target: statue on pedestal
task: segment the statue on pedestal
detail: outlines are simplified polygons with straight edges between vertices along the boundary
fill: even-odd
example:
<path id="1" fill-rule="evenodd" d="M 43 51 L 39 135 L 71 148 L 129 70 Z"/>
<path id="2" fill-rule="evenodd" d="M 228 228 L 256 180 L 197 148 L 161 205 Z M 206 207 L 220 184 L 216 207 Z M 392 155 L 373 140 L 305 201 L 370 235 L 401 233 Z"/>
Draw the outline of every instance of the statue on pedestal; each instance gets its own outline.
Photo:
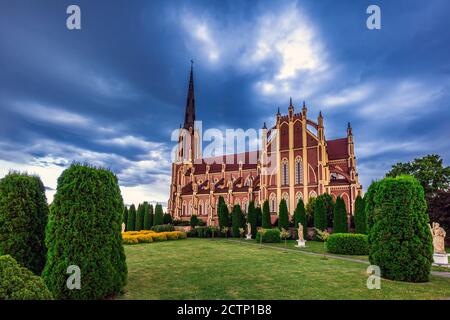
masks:
<path id="1" fill-rule="evenodd" d="M 298 223 L 298 239 L 304 241 L 304 234 L 303 225 L 300 223 Z"/>
<path id="2" fill-rule="evenodd" d="M 445 247 L 445 238 L 446 234 L 445 230 L 441 227 L 440 227 L 439 223 L 433 223 L 431 227 L 429 225 L 431 234 L 432 234 L 433 240 L 434 253 L 437 254 L 446 254 Z"/>
<path id="3" fill-rule="evenodd" d="M 247 232 L 246 239 L 249 240 L 250 240 L 252 236 L 251 229 L 251 224 L 249 223 L 247 223 Z"/>
<path id="4" fill-rule="evenodd" d="M 126 227 L 125 223 L 122 223 L 122 232 L 125 232 Z"/>

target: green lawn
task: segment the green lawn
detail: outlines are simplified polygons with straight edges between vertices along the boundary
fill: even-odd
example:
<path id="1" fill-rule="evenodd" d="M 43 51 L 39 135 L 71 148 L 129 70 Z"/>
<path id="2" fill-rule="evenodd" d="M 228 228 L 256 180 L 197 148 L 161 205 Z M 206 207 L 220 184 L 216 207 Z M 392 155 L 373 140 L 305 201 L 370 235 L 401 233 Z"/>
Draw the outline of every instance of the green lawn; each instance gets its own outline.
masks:
<path id="1" fill-rule="evenodd" d="M 286 252 L 265 247 L 261 249 L 257 246 L 247 245 L 224 240 L 212 241 L 208 239 L 189 239 L 183 240 L 125 246 L 129 274 L 126 292 L 120 299 L 446 299 L 450 298 L 450 278 L 432 277 L 429 283 L 415 284 L 382 280 L 381 290 L 368 290 L 366 286 L 366 265 L 358 263 L 332 259 L 325 260 L 321 257 L 293 252 Z"/>

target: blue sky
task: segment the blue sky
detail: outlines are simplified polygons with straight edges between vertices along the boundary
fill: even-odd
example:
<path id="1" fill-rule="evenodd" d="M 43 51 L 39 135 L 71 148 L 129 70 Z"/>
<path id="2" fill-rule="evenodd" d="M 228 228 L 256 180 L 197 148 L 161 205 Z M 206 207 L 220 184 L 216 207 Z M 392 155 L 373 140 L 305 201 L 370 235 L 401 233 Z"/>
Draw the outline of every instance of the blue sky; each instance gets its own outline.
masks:
<path id="1" fill-rule="evenodd" d="M 450 161 L 450 21 L 447 17 L 450 5 L 447 0 L 421 1 L 404 0 L 388 1 L 237 1 L 91 1 L 3 1 L 0 6 L 0 178 L 11 169 L 26 170 L 40 175 L 48 189 L 48 198 L 52 199 L 58 175 L 73 161 L 85 161 L 110 168 L 118 175 L 126 204 L 147 200 L 167 202 L 170 177 L 170 134 L 183 121 L 190 58 L 195 59 L 195 81 L 197 116 L 205 128 L 259 128 L 265 120 L 271 126 L 278 106 L 286 114 L 290 95 L 299 110 L 302 100 L 306 100 L 310 117 L 315 119 L 321 109 L 325 118 L 326 139 L 344 137 L 347 122 L 351 121 L 355 138 L 357 162 L 361 181 L 366 189 L 371 180 L 382 177 L 392 164 L 432 153 L 439 153 L 448 165 Z M 366 9 L 371 3 L 381 6 L 382 30 L 366 29 Z M 66 7 L 75 3 L 81 7 L 81 30 L 69 31 L 66 27 Z"/>

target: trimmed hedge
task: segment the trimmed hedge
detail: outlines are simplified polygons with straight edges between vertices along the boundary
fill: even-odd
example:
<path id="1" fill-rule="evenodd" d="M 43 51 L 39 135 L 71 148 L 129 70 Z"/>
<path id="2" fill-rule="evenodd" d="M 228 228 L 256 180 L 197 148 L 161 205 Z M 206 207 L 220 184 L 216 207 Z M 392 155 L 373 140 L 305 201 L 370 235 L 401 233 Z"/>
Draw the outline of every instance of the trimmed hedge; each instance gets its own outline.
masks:
<path id="1" fill-rule="evenodd" d="M 262 219 L 262 228 L 266 228 L 268 229 L 272 227 L 271 220 L 270 209 L 268 200 L 265 200 L 263 204 Z"/>
<path id="2" fill-rule="evenodd" d="M 220 229 L 224 228 L 229 226 L 230 218 L 230 217 L 227 205 L 226 205 L 223 197 L 221 195 L 219 198 L 217 210 L 218 210 L 218 216 Z"/>
<path id="3" fill-rule="evenodd" d="M 323 199 L 324 198 L 318 197 L 314 202 L 314 227 L 322 231 L 327 229 L 327 210 L 326 205 Z"/>
<path id="4" fill-rule="evenodd" d="M 29 270 L 23 267 L 14 259 L 9 255 L 0 256 L 0 300 L 52 300 L 52 295 L 45 285 L 43 279 L 35 275 Z"/>
<path id="5" fill-rule="evenodd" d="M 347 212 L 344 200 L 340 197 L 337 197 L 336 202 L 334 206 L 333 213 L 333 232 L 336 233 L 347 233 L 348 229 Z"/>
<path id="6" fill-rule="evenodd" d="M 136 211 L 135 206 L 136 205 L 132 204 L 128 212 L 128 221 L 126 225 L 126 231 L 135 231 L 136 217 Z"/>
<path id="7" fill-rule="evenodd" d="M 280 230 L 278 228 L 275 228 L 271 229 L 265 229 L 258 231 L 256 238 L 256 241 L 259 242 L 261 241 L 261 235 L 263 232 L 262 238 L 262 242 L 265 243 L 277 243 L 281 242 Z"/>
<path id="8" fill-rule="evenodd" d="M 368 236 L 361 234 L 339 233 L 334 233 L 329 236 L 326 243 L 327 251 L 331 253 L 337 254 L 352 255 L 369 255 Z"/>
<path id="9" fill-rule="evenodd" d="M 122 233 L 123 243 L 127 245 L 130 244 L 148 243 L 164 241 L 171 240 L 184 239 L 187 237 L 185 232 L 178 231 L 162 232 L 158 233 L 150 230 L 146 230 L 139 232 L 126 232 Z"/>
<path id="10" fill-rule="evenodd" d="M 110 170 L 78 164 L 73 164 L 58 177 L 58 186 L 50 212 L 46 235 L 46 243 L 48 247 L 47 263 L 43 272 L 43 276 L 45 283 L 56 299 L 100 299 L 116 295 L 122 292 L 127 280 L 127 269 L 125 253 L 122 245 L 121 228 L 123 216 L 123 202 L 117 178 Z M 79 267 L 81 271 L 82 286 L 80 290 L 69 290 L 66 285 L 68 266 L 75 265 Z"/>
<path id="11" fill-rule="evenodd" d="M 354 216 L 355 232 L 361 234 L 367 234 L 367 219 L 365 209 L 365 199 L 358 195 L 355 201 L 355 212 Z"/>
<path id="12" fill-rule="evenodd" d="M 252 238 L 256 237 L 257 229 L 257 211 L 254 205 L 254 201 L 250 201 L 248 209 L 248 223 L 250 224 L 251 228 Z"/>
<path id="13" fill-rule="evenodd" d="M 150 229 L 156 232 L 165 232 L 174 231 L 174 226 L 171 224 L 164 224 L 160 225 L 155 225 Z"/>
<path id="14" fill-rule="evenodd" d="M 278 226 L 280 229 L 283 228 L 287 230 L 289 227 L 289 215 L 287 207 L 286 200 L 285 199 L 281 199 L 279 206 L 279 211 Z"/>
<path id="15" fill-rule="evenodd" d="M 162 225 L 164 222 L 163 213 L 163 209 L 161 204 L 156 204 L 155 209 L 155 211 L 153 221 L 153 225 Z"/>
<path id="16" fill-rule="evenodd" d="M 46 258 L 45 231 L 49 211 L 45 194 L 45 188 L 39 177 L 21 173 L 11 172 L 0 180 L 0 254 L 9 254 L 21 265 L 40 275 L 44 267 Z"/>
<path id="17" fill-rule="evenodd" d="M 416 179 L 410 176 L 401 176 L 394 178 L 386 178 L 376 183 L 375 187 L 368 190 L 368 199 L 366 206 L 369 222 L 369 241 L 370 249 L 369 258 L 371 265 L 379 265 L 383 277 L 396 281 L 425 282 L 429 280 L 433 251 L 431 234 L 429 230 L 429 218 L 426 211 L 427 207 L 424 195 L 424 189 Z"/>

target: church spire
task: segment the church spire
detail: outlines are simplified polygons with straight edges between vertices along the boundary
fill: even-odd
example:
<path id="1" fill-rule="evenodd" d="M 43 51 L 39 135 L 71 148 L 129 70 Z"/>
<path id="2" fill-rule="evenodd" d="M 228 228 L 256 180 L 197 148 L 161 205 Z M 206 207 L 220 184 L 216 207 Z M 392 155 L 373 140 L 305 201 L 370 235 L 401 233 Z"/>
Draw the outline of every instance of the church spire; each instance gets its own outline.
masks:
<path id="1" fill-rule="evenodd" d="M 190 78 L 189 83 L 185 115 L 184 128 L 188 130 L 191 126 L 194 130 L 195 114 L 195 104 L 194 91 L 193 70 L 193 60 L 191 60 Z"/>

